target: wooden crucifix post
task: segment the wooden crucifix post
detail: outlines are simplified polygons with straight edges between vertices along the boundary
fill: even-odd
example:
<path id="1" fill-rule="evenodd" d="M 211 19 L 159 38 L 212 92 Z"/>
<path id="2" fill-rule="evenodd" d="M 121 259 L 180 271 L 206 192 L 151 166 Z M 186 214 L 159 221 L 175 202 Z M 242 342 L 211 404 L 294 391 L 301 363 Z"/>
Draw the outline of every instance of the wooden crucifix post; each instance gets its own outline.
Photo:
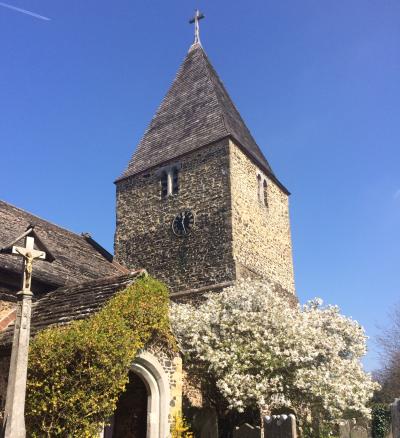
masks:
<path id="1" fill-rule="evenodd" d="M 32 277 L 32 267 L 34 259 L 45 259 L 47 254 L 43 251 L 34 250 L 34 237 L 25 234 L 25 247 L 16 246 L 12 246 L 12 254 L 16 254 L 22 256 L 24 260 L 24 265 L 22 286 L 22 290 L 17 294 L 18 300 L 9 373 L 3 430 L 5 434 L 5 438 L 26 438 L 25 419 L 25 401 L 27 377 L 28 353 L 29 348 L 30 328 L 32 297 L 31 285 Z"/>

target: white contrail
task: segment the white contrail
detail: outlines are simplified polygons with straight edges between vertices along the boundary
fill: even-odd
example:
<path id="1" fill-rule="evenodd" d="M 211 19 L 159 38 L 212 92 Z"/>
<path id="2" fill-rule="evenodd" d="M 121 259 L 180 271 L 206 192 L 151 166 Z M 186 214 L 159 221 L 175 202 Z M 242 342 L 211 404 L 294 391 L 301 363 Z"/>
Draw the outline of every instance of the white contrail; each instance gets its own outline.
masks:
<path id="1" fill-rule="evenodd" d="M 2 2 L 0 2 L 0 6 L 2 6 L 18 12 L 20 12 L 24 14 L 29 15 L 36 18 L 48 21 L 52 20 L 51 19 L 47 17 L 40 15 L 30 11 L 13 6 Z"/>

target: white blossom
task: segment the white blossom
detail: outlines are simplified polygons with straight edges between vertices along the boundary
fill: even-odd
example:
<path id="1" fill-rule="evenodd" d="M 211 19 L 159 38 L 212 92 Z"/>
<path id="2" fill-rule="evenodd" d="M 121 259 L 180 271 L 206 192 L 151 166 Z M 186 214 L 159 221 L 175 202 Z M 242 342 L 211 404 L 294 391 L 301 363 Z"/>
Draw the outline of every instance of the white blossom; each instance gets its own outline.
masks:
<path id="1" fill-rule="evenodd" d="M 364 415 L 370 415 L 366 404 L 376 387 L 369 374 L 364 372 L 359 359 L 366 353 L 366 338 L 363 328 L 355 321 L 340 314 L 338 306 L 322 306 L 322 300 L 315 299 L 302 306 L 288 302 L 287 297 L 275 291 L 269 283 L 242 281 L 220 293 L 209 294 L 206 300 L 199 305 L 183 304 L 171 304 L 171 324 L 183 350 L 190 361 L 203 363 L 206 371 L 214 377 L 219 390 L 232 408 L 241 411 L 244 407 L 254 405 L 271 408 L 284 406 L 304 409 L 318 406 L 318 410 L 331 418 L 338 418 L 347 410 L 352 410 Z"/>

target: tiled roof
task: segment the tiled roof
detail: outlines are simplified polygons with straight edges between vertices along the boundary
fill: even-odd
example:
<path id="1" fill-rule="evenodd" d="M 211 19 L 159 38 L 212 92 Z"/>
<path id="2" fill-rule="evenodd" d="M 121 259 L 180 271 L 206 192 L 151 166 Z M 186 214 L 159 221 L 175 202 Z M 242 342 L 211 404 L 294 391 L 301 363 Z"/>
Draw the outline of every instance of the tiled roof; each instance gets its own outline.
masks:
<path id="1" fill-rule="evenodd" d="M 272 174 L 270 166 L 244 122 L 200 44 L 196 43 L 192 45 L 172 85 L 157 111 L 132 157 L 126 170 L 119 179 L 127 177 L 221 139 L 230 136 L 266 171 Z"/>
<path id="2" fill-rule="evenodd" d="M 124 275 L 116 276 L 95 280 L 72 286 L 59 288 L 47 294 L 42 298 L 33 303 L 32 307 L 31 334 L 32 335 L 49 326 L 66 324 L 72 321 L 86 318 L 97 311 L 116 293 L 124 289 L 135 281 L 144 271 L 137 271 Z M 0 346 L 11 345 L 14 327 L 14 323 L 11 323 L 4 331 L 0 333 Z"/>
<path id="3" fill-rule="evenodd" d="M 55 259 L 52 263 L 40 260 L 35 260 L 33 272 L 33 280 L 38 280 L 42 283 L 60 286 L 79 283 L 83 281 L 121 274 L 128 271 L 112 261 L 112 256 L 95 243 L 88 235 L 84 236 L 79 235 L 37 217 L 25 211 L 15 207 L 3 201 L 0 201 L 0 248 L 2 248 L 24 233 L 29 225 L 34 224 L 36 233 L 51 252 Z M 4 272 L 21 273 L 22 269 L 22 258 L 11 254 L 0 254 L 0 270 Z M 18 244 L 23 244 L 22 238 Z"/>

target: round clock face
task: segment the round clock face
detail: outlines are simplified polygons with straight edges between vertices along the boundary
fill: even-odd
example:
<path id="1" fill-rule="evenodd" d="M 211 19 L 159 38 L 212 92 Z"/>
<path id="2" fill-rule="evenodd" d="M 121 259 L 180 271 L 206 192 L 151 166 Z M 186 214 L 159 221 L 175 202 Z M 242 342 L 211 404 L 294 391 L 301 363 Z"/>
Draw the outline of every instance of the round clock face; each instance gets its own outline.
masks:
<path id="1" fill-rule="evenodd" d="M 186 210 L 179 213 L 174 219 L 172 223 L 172 227 L 173 233 L 177 236 L 182 237 L 188 235 L 191 231 L 194 224 L 194 214 L 190 210 Z"/>

